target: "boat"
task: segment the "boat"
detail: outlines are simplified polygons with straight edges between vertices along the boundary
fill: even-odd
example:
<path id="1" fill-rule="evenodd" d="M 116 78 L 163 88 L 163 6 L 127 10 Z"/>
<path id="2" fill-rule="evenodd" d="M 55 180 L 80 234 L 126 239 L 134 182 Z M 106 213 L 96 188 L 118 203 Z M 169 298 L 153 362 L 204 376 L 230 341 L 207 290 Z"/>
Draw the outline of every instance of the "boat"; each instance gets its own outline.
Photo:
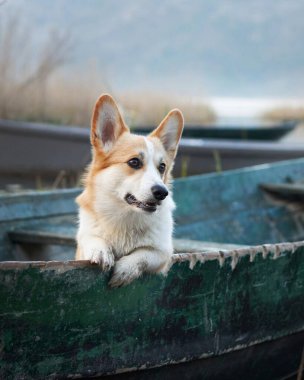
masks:
<path id="1" fill-rule="evenodd" d="M 293 130 L 298 123 L 298 121 L 292 120 L 288 120 L 280 122 L 275 122 L 255 120 L 246 120 L 238 119 L 230 121 L 228 120 L 219 121 L 213 124 L 197 125 L 188 125 L 186 124 L 182 135 L 187 138 L 221 139 L 236 140 L 241 140 L 245 141 L 250 140 L 271 141 L 278 140 Z M 153 126 L 145 126 L 143 127 L 134 127 L 133 132 L 144 134 L 153 130 Z"/>
<path id="2" fill-rule="evenodd" d="M 0 379 L 47 379 L 107 377 L 115 379 L 287 379 L 300 374 L 304 336 L 304 231 L 302 200 L 295 189 L 289 191 L 287 199 L 282 192 L 281 185 L 301 182 L 304 177 L 304 158 L 272 164 L 178 179 L 174 181 L 174 196 L 177 206 L 175 215 L 176 225 L 172 266 L 167 276 L 146 275 L 125 287 L 112 289 L 107 286 L 111 274 L 101 272 L 100 268 L 85 261 L 73 261 L 77 220 L 75 200 L 81 189 L 69 189 L 1 195 L 0 201 Z"/>
<path id="3" fill-rule="evenodd" d="M 79 186 L 79 180 L 84 169 L 90 161 L 91 155 L 89 140 L 89 129 L 79 127 L 33 123 L 7 120 L 0 120 L 0 188 L 5 189 L 8 185 L 17 184 L 24 188 L 42 189 L 48 187 L 61 188 Z M 300 144 L 266 141 L 225 140 L 208 138 L 200 139 L 182 138 L 179 149 L 174 170 L 174 176 L 179 177 L 234 169 L 261 164 L 304 157 L 304 145 Z M 265 128 L 260 128 L 261 131 L 265 132 Z M 14 150 L 10 149 L 14 145 Z"/>

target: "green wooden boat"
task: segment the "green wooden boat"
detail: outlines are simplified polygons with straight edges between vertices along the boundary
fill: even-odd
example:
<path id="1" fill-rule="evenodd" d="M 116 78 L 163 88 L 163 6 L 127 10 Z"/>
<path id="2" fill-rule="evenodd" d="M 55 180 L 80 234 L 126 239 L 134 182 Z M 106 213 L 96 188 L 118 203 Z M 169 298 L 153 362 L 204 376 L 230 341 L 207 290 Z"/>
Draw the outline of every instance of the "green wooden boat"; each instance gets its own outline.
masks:
<path id="1" fill-rule="evenodd" d="M 175 243 L 176 253 L 173 258 L 173 265 L 167 277 L 147 275 L 124 288 L 112 289 L 108 287 L 109 274 L 103 274 L 98 267 L 86 261 L 73 261 L 76 224 L 76 206 L 73 200 L 80 190 L 67 190 L 44 192 L 32 192 L 16 195 L 2 195 L 0 199 L 0 362 L 0 379 L 51 379 L 107 376 L 120 379 L 275 379 L 296 375 L 300 365 L 304 339 L 304 233 L 303 200 L 294 189 L 285 198 L 286 184 L 300 182 L 304 177 L 304 158 L 292 161 L 176 180 L 174 184 L 174 196 L 177 204 Z M 285 182 L 283 193 L 279 188 Z"/>

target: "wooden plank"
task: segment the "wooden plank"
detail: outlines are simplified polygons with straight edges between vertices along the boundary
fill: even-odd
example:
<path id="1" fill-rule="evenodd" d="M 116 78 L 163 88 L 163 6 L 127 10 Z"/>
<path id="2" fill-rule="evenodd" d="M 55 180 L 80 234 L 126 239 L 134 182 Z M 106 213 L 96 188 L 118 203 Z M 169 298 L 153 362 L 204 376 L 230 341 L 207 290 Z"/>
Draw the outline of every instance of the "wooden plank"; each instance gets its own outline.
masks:
<path id="1" fill-rule="evenodd" d="M 186 254 L 175 255 L 177 262 L 166 277 L 156 276 L 146 276 L 127 287 L 119 289 L 108 289 L 109 274 L 101 273 L 99 268 L 86 262 L 54 263 L 0 263 L 0 337 L 1 341 L 0 378 L 52 378 L 82 375 L 87 376 L 146 368 L 218 355 L 304 330 L 304 253 L 303 242 L 292 245 L 268 246 L 232 251 L 222 255 L 208 252 L 204 255 Z M 196 255 L 196 265 L 192 260 Z M 189 263 L 194 268 L 189 270 Z"/>
<path id="2" fill-rule="evenodd" d="M 9 236 L 12 242 L 21 244 L 26 243 L 38 244 L 49 245 L 59 245 L 64 246 L 69 245 L 75 247 L 76 243 L 75 238 L 75 233 L 73 236 L 65 235 L 62 233 L 54 233 L 45 231 L 35 230 L 31 229 L 29 230 L 23 229 L 25 230 L 17 230 L 9 233 Z M 74 229 L 73 232 L 77 232 Z"/>
<path id="3" fill-rule="evenodd" d="M 76 235 L 76 230 L 75 226 L 63 224 L 56 225 L 52 224 L 39 224 L 36 228 L 15 230 L 9 233 L 9 236 L 12 242 L 20 244 L 29 243 L 47 245 L 74 246 L 76 245 L 75 237 Z M 211 251 L 222 249 L 224 250 L 240 248 L 240 245 L 225 244 L 213 242 L 206 242 L 183 239 L 174 239 L 174 247 L 176 252 Z"/>
<path id="4" fill-rule="evenodd" d="M 75 199 L 79 194 L 81 190 L 79 189 L 63 189 L 65 190 L 33 191 L 29 191 L 22 194 L 18 194 L 2 195 L 0 205 L 0 225 L 12 221 L 47 217 L 71 214 L 75 214 L 77 209 L 76 206 Z"/>
<path id="5" fill-rule="evenodd" d="M 45 260 L 50 260 L 53 258 L 59 259 L 60 258 L 65 260 L 70 259 L 74 256 L 75 252 L 74 246 L 71 246 L 71 251 L 66 248 L 60 250 L 60 248 L 46 254 L 40 245 L 39 249 L 37 244 L 36 250 L 33 245 L 30 247 L 26 247 L 26 252 L 21 252 L 14 241 L 10 237 L 10 233 L 19 230 L 28 229 L 37 230 L 44 227 L 48 229 L 49 232 L 55 231 L 61 231 L 61 234 L 65 234 L 72 230 L 75 237 L 77 225 L 77 219 L 75 214 L 69 214 L 69 213 L 58 216 L 42 216 L 38 217 L 34 216 L 31 218 L 27 214 L 24 219 L 21 218 L 23 205 L 20 208 L 13 206 L 15 213 L 17 209 L 20 213 L 15 220 L 10 220 L 0 223 L 0 259 L 3 260 L 32 260 L 36 259 Z M 37 212 L 37 214 L 42 214 L 46 212 L 47 198 L 42 200 L 42 210 Z M 50 200 L 53 210 L 50 214 L 59 214 L 57 207 L 62 203 L 58 201 L 55 207 Z M 39 209 L 39 203 L 37 200 L 35 207 L 28 205 L 27 210 L 32 210 L 35 214 L 38 206 Z M 74 200 L 72 196 L 66 201 L 74 205 Z M 29 244 L 32 239 L 28 238 L 28 242 Z M 62 210 L 59 206 L 59 211 Z"/>
<path id="6" fill-rule="evenodd" d="M 275 199 L 289 202 L 292 204 L 298 203 L 299 207 L 304 208 L 304 183 L 302 182 L 300 183 L 283 183 L 279 184 L 265 183 L 260 184 L 260 188 L 270 195 L 275 196 Z"/>
<path id="7" fill-rule="evenodd" d="M 303 219 L 299 213 L 271 203 L 265 196 L 259 185 L 266 181 L 278 184 L 288 180 L 298 181 L 304 178 L 304 159 L 270 165 L 265 165 L 218 174 L 212 174 L 184 179 L 180 179 L 174 183 L 174 194 L 177 205 L 176 220 L 176 232 L 178 237 L 183 238 L 251 245 L 265 242 L 272 243 L 291 240 L 291 241 L 300 240 L 304 237 L 304 228 Z"/>

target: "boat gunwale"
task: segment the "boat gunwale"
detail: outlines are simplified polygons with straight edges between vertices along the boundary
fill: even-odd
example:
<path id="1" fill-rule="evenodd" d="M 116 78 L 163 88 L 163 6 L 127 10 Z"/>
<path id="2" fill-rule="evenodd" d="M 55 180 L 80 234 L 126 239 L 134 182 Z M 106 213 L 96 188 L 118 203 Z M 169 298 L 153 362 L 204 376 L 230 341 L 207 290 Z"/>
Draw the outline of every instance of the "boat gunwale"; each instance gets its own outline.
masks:
<path id="1" fill-rule="evenodd" d="M 173 254 L 171 265 L 184 262 L 188 262 L 191 270 L 197 262 L 203 263 L 207 261 L 218 260 L 221 267 L 226 259 L 231 258 L 231 266 L 232 270 L 237 266 L 238 259 L 246 256 L 250 256 L 250 262 L 253 262 L 255 257 L 258 253 L 262 253 L 264 260 L 270 254 L 272 254 L 272 258 L 275 259 L 279 258 L 284 252 L 289 251 L 293 253 L 299 248 L 304 246 L 304 241 L 299 241 L 295 242 L 286 242 L 274 244 L 265 244 L 231 249 L 211 250 L 187 252 L 177 252 Z M 88 260 L 68 260 L 66 261 L 4 261 L 0 262 L 0 270 L 5 270 L 34 268 L 38 268 L 42 270 L 58 270 L 62 269 L 64 271 L 81 268 L 94 267 L 98 267 L 98 265 L 92 263 Z"/>

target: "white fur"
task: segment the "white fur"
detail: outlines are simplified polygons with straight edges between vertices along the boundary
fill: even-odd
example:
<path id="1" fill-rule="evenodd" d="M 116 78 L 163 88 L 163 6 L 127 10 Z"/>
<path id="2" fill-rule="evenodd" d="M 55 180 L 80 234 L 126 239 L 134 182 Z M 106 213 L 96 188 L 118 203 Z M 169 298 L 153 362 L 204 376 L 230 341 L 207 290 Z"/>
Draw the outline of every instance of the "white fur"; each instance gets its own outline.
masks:
<path id="1" fill-rule="evenodd" d="M 101 171 L 95 178 L 95 191 L 96 197 L 94 206 L 97 216 L 84 209 L 80 208 L 79 215 L 79 228 L 77 236 L 78 246 L 83 253 L 81 258 L 101 265 L 103 270 L 109 270 L 115 264 L 114 273 L 110 282 L 113 287 L 127 284 L 145 272 L 159 272 L 166 273 L 170 267 L 173 250 L 172 240 L 173 226 L 172 212 L 175 206 L 170 193 L 162 202 L 154 213 L 149 213 L 127 204 L 124 198 L 127 193 L 132 193 L 139 201 L 148 201 L 152 196 L 151 187 L 156 184 L 165 186 L 157 169 L 157 165 L 161 157 L 162 152 L 155 151 L 154 146 L 149 140 L 145 139 L 147 147 L 146 153 L 146 168 L 144 173 L 138 170 L 138 178 L 136 173 L 122 180 L 120 170 L 115 165 Z"/>

